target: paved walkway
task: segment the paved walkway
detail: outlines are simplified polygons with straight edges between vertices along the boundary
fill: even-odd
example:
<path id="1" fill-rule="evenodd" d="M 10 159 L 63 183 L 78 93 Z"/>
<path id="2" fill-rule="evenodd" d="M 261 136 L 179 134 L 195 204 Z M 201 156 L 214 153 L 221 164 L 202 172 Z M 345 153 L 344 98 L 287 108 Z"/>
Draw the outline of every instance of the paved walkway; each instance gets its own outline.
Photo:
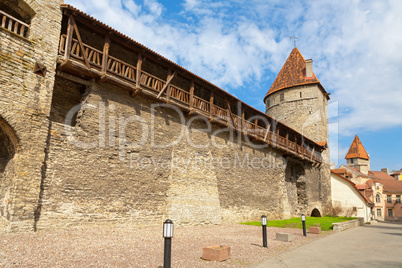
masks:
<path id="1" fill-rule="evenodd" d="M 334 234 L 282 254 L 267 260 L 254 267 L 256 268 L 275 267 L 402 267 L 402 224 L 392 223 L 378 223 L 348 230 Z"/>

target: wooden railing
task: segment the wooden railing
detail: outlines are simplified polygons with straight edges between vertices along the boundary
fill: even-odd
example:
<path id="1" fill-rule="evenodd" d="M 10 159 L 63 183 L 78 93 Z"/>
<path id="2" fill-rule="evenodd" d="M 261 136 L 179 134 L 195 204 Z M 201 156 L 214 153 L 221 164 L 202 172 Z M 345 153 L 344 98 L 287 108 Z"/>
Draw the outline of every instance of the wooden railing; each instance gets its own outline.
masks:
<path id="1" fill-rule="evenodd" d="M 172 85 L 168 79 L 164 80 L 142 70 L 139 73 L 140 77 L 139 81 L 139 85 L 146 89 L 154 92 L 155 96 L 160 95 L 166 99 L 170 99 L 175 101 L 179 104 L 187 106 L 189 110 L 194 109 L 203 114 L 214 119 L 222 120 L 227 126 L 233 126 L 235 130 L 254 137 L 262 141 L 286 150 L 302 158 L 321 163 L 322 159 L 320 151 L 311 151 L 308 145 L 300 145 L 295 142 L 274 133 L 259 125 L 245 119 L 238 115 L 232 113 L 228 106 L 226 109 L 193 94 L 191 101 L 191 94 L 175 85 Z M 109 55 L 105 57 L 103 52 L 88 45 L 82 43 L 81 46 L 78 40 L 72 38 L 69 56 L 85 64 L 88 63 L 90 67 L 104 72 L 109 75 L 114 75 L 125 80 L 133 83 L 133 88 L 137 81 L 137 68 L 121 60 Z M 61 55 L 64 55 L 66 50 L 66 35 L 62 35 L 59 50 Z M 102 61 L 107 60 L 106 67 Z M 84 55 L 82 49 L 84 48 Z"/>
<path id="2" fill-rule="evenodd" d="M 23 37 L 26 37 L 29 29 L 29 25 L 23 22 L 4 12 L 0 10 L 0 17 L 1 27 L 9 30 Z"/>

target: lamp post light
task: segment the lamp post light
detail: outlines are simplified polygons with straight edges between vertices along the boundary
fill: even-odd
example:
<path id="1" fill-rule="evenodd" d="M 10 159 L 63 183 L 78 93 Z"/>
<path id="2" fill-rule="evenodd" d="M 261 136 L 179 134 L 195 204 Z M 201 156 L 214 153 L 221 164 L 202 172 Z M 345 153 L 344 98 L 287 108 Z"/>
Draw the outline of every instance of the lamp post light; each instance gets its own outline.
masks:
<path id="1" fill-rule="evenodd" d="M 164 245 L 164 268 L 170 268 L 171 266 L 171 239 L 173 236 L 173 222 L 169 219 L 167 219 L 163 224 L 163 237 L 165 238 Z"/>
<path id="2" fill-rule="evenodd" d="M 267 247 L 267 228 L 266 230 L 267 224 L 267 217 L 264 215 L 262 215 L 261 218 L 262 231 L 263 241 L 263 247 Z"/>
<path id="3" fill-rule="evenodd" d="M 303 236 L 306 236 L 306 226 L 305 221 L 306 219 L 304 214 L 302 214 L 301 217 L 303 229 Z"/>

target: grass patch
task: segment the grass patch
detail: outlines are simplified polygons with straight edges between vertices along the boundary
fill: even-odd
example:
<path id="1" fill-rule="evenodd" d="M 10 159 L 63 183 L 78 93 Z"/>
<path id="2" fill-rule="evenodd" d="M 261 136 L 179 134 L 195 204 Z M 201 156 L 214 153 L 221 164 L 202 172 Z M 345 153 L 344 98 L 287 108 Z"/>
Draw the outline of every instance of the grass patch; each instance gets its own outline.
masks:
<path id="1" fill-rule="evenodd" d="M 322 217 L 306 217 L 306 226 L 307 230 L 310 226 L 320 226 L 322 231 L 329 231 L 333 229 L 332 223 L 347 221 L 352 220 L 358 218 L 352 217 L 341 217 L 327 216 Z M 270 227 L 294 228 L 302 228 L 301 217 L 294 217 L 294 218 L 283 220 L 279 220 L 267 221 L 267 226 Z M 260 220 L 255 222 L 245 222 L 240 224 L 250 225 L 261 226 Z"/>

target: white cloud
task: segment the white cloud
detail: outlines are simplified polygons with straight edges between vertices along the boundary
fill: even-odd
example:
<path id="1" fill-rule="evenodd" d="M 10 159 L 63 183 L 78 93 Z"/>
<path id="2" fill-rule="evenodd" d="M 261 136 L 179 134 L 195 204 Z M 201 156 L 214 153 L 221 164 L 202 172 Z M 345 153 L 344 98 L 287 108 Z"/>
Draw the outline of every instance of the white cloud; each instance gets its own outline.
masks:
<path id="1" fill-rule="evenodd" d="M 402 27 L 402 2 L 393 0 L 385 1 L 338 1 L 328 0 L 316 1 L 242 0 L 222 1 L 200 0 L 186 0 L 183 4 L 183 10 L 176 10 L 177 20 L 172 19 L 166 20 L 167 7 L 155 0 L 134 1 L 130 0 L 115 1 L 97 0 L 65 0 L 69 3 L 86 12 L 199 75 L 236 95 L 258 108 L 263 109 L 262 99 L 292 48 L 292 43 L 288 36 L 298 36 L 298 47 L 305 57 L 314 59 L 314 70 L 325 88 L 332 93 L 331 98 L 339 101 L 339 130 L 341 135 L 349 135 L 360 130 L 377 130 L 398 125 L 402 126 L 402 106 L 396 103 L 402 103 L 402 55 L 399 48 L 402 43 L 402 36 L 399 31 Z"/>

